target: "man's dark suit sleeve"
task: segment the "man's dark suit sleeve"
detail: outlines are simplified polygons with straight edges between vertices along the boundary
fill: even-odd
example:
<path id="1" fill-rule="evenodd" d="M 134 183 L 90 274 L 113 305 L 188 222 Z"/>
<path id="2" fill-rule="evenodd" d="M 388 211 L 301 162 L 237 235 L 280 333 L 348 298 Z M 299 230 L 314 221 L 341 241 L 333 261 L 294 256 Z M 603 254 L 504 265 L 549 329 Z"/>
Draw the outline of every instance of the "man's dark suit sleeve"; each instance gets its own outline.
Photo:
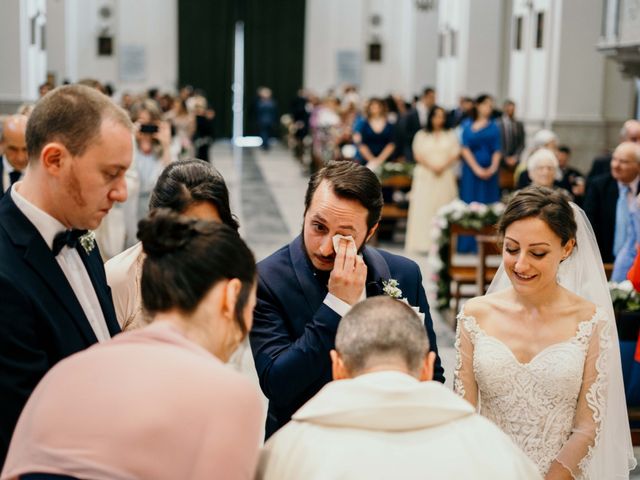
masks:
<path id="1" fill-rule="evenodd" d="M 3 276 L 0 279 L 0 402 L 1 409 L 0 420 L 0 467 L 4 462 L 12 434 L 21 412 L 30 394 L 49 367 L 49 363 L 45 352 L 35 347 L 41 343 L 34 325 L 35 314 L 30 300 L 7 278 Z"/>
<path id="2" fill-rule="evenodd" d="M 329 351 L 334 348 L 335 336 L 341 316 L 323 303 L 305 326 L 303 334 L 297 340 L 292 340 L 293 333 L 289 331 L 284 321 L 282 307 L 275 299 L 263 279 L 258 278 L 258 297 L 250 339 L 258 376 L 262 390 L 272 403 L 277 406 L 286 406 L 291 404 L 304 390 L 317 381 L 330 364 Z"/>
<path id="3" fill-rule="evenodd" d="M 424 323 L 430 345 L 430 349 L 436 353 L 436 360 L 434 366 L 434 374 L 433 379 L 443 383 L 445 382 L 444 371 L 437 349 L 436 337 L 428 303 L 422 281 L 422 276 L 419 268 L 416 265 L 417 275 L 416 285 L 418 290 L 417 293 L 418 304 L 420 311 L 425 313 Z"/>
<path id="4" fill-rule="evenodd" d="M 597 215 L 599 199 L 599 192 L 597 186 L 594 182 L 588 182 L 584 198 L 582 207 L 590 222 L 592 226 L 597 227 L 598 216 Z"/>

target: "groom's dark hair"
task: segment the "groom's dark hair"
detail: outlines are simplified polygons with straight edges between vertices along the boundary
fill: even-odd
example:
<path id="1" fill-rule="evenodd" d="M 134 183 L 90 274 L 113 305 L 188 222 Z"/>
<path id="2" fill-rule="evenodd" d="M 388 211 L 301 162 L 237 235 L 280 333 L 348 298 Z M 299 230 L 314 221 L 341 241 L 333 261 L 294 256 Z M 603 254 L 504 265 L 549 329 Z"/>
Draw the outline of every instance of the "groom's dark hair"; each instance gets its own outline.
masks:
<path id="1" fill-rule="evenodd" d="M 363 166 L 353 162 L 346 161 L 330 161 L 310 178 L 305 198 L 305 215 L 309 208 L 315 191 L 323 180 L 329 182 L 334 193 L 339 197 L 357 201 L 368 210 L 367 223 L 368 231 L 380 220 L 383 199 L 381 183 L 375 173 Z"/>

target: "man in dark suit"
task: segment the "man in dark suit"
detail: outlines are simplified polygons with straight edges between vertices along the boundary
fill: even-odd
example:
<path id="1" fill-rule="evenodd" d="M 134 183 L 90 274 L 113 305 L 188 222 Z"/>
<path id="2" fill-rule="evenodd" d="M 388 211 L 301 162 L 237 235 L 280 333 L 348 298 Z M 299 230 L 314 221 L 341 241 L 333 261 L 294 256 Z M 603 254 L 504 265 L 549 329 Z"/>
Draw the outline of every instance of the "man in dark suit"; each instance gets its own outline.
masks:
<path id="1" fill-rule="evenodd" d="M 341 318 L 354 304 L 367 297 L 384 294 L 401 296 L 424 315 L 425 332 L 428 336 L 432 351 L 437 352 L 436 339 L 419 268 L 413 261 L 365 245 L 376 230 L 383 202 L 380 181 L 369 169 L 351 162 L 331 162 L 311 178 L 305 200 L 305 215 L 302 235 L 258 264 L 258 297 L 250 339 L 260 384 L 270 403 L 265 434 L 270 435 L 290 420 L 292 414 L 331 380 L 330 350 L 334 348 L 335 334 Z M 435 366 L 435 379 L 444 382 L 443 370 L 438 357 Z M 390 281 L 397 280 L 399 290 L 394 289 Z M 338 240 L 336 235 L 350 236 Z"/>
<path id="2" fill-rule="evenodd" d="M 428 87 L 424 89 L 422 96 L 418 100 L 413 108 L 406 113 L 400 120 L 398 136 L 402 146 L 402 152 L 408 162 L 414 162 L 412 148 L 413 139 L 418 130 L 426 127 L 428 117 L 430 111 L 436 103 L 436 94 L 433 88 Z"/>
<path id="3" fill-rule="evenodd" d="M 500 167 L 500 185 L 501 189 L 511 191 L 514 187 L 514 172 L 525 145 L 525 132 L 522 122 L 516 119 L 515 114 L 515 103 L 510 100 L 506 100 L 503 105 L 503 112 L 497 119 L 497 124 L 501 134 L 502 156 Z"/>
<path id="4" fill-rule="evenodd" d="M 0 199 L 12 184 L 20 180 L 28 162 L 25 135 L 27 121 L 27 117 L 23 115 L 13 115 L 6 118 L 3 123 L 2 130 L 2 145 L 4 153 L 0 161 L 0 181 L 2 182 L 0 190 Z"/>
<path id="5" fill-rule="evenodd" d="M 583 209 L 587 215 L 594 230 L 603 262 L 612 264 L 618 251 L 624 243 L 626 232 L 626 225 L 622 224 L 628 222 L 628 211 L 633 208 L 633 203 L 638 192 L 638 186 L 640 179 L 640 159 L 637 154 L 638 146 L 632 142 L 622 142 L 615 150 L 612 156 L 610 172 L 591 179 L 588 183 L 583 205 Z M 624 195 L 624 199 L 620 199 L 620 195 Z"/>
<path id="6" fill-rule="evenodd" d="M 612 153 L 608 152 L 594 158 L 589 172 L 587 176 L 588 182 L 593 178 L 609 171 L 612 157 Z M 634 119 L 630 119 L 625 122 L 620 132 L 620 143 L 628 141 L 633 142 L 640 143 L 640 121 Z"/>
<path id="7" fill-rule="evenodd" d="M 515 114 L 515 102 L 508 100 L 504 102 L 502 115 L 498 118 L 497 123 L 501 132 L 503 164 L 513 169 L 519 160 L 519 157 L 523 150 L 525 145 L 525 132 L 522 122 L 516 119 Z"/>
<path id="8" fill-rule="evenodd" d="M 13 430 L 23 407 L 38 382 L 56 362 L 99 341 L 105 341 L 120 331 L 100 255 L 89 230 L 96 229 L 115 202 L 126 200 L 127 195 L 124 175 L 132 160 L 132 126 L 127 114 L 98 91 L 83 85 L 61 87 L 49 93 L 38 102 L 28 121 L 26 132 L 29 167 L 23 180 L 15 183 L 0 201 L 0 406 L 0 464 L 4 461 Z"/>
<path id="9" fill-rule="evenodd" d="M 459 100 L 459 104 L 456 108 L 449 111 L 447 117 L 447 126 L 452 129 L 457 127 L 465 120 L 469 118 L 473 109 L 474 105 L 473 99 L 469 97 L 465 96 L 461 96 Z"/>

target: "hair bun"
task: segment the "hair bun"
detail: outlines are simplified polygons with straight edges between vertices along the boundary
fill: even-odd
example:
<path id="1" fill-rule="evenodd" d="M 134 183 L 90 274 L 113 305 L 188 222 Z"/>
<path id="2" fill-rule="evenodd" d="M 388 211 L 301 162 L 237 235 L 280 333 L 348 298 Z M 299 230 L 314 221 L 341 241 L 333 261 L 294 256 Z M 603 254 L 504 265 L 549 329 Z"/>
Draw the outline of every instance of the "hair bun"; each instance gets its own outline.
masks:
<path id="1" fill-rule="evenodd" d="M 138 237 L 142 243 L 144 252 L 151 257 L 160 257 L 184 248 L 198 232 L 195 225 L 198 222 L 194 219 L 190 219 L 180 215 L 168 209 L 158 209 L 151 212 L 148 217 L 140 221 L 138 225 Z"/>

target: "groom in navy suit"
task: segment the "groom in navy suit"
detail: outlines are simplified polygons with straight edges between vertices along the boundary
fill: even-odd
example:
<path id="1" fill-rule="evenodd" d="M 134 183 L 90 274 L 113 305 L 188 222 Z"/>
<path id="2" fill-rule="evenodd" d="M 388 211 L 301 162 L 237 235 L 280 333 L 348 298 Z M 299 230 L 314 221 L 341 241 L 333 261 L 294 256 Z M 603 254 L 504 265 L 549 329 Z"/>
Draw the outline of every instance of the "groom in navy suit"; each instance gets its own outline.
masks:
<path id="1" fill-rule="evenodd" d="M 105 341 L 120 331 L 99 251 L 89 230 L 96 229 L 115 201 L 123 202 L 127 196 L 124 174 L 132 160 L 132 126 L 127 114 L 101 93 L 88 87 L 75 85 L 57 88 L 38 102 L 27 123 L 26 138 L 29 167 L 23 180 L 15 183 L 0 201 L 0 470 L 5 459 L 13 430 L 24 405 L 39 381 L 55 363 L 99 341 Z"/>
<path id="2" fill-rule="evenodd" d="M 400 295 L 424 314 L 425 333 L 429 339 L 431 350 L 437 353 L 436 339 L 419 268 L 413 261 L 365 245 L 377 228 L 383 202 L 380 182 L 372 171 L 353 162 L 331 162 L 312 177 L 306 193 L 303 232 L 293 241 L 258 264 L 258 298 L 250 340 L 261 388 L 270 401 L 266 429 L 267 438 L 290 420 L 293 413 L 331 380 L 330 350 L 334 348 L 334 339 L 340 319 L 355 303 L 367 297 L 389 293 L 391 289 L 384 286 L 390 280 L 397 280 Z M 444 382 L 443 369 L 437 357 L 433 379 Z M 334 239 L 335 234 L 354 239 Z"/>

